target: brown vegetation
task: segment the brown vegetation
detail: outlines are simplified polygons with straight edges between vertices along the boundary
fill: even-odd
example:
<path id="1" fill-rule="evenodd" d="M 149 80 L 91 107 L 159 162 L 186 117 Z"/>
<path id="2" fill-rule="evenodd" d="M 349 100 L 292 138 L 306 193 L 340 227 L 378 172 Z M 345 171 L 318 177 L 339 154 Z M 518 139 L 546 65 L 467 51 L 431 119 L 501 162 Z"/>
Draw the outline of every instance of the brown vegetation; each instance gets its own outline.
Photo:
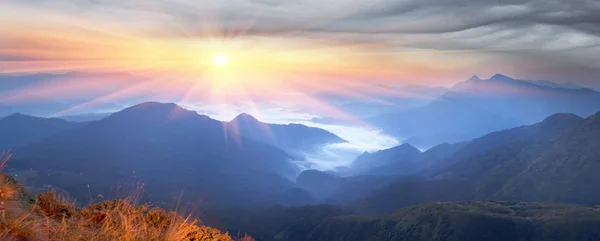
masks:
<path id="1" fill-rule="evenodd" d="M 146 205 L 135 205 L 127 200 L 114 200 L 90 205 L 79 210 L 67 202 L 58 200 L 55 191 L 39 195 L 33 205 L 14 200 L 12 207 L 7 210 L 6 218 L 0 221 L 0 240 L 98 240 L 102 241 L 115 240 L 131 241 L 142 240 L 158 240 L 222 241 L 236 240 L 228 234 L 209 227 L 197 225 L 197 220 L 193 220 L 189 217 L 183 217 L 173 212 L 168 212 L 160 208 L 152 208 Z M 238 240 L 253 240 L 248 237 L 243 237 Z"/>
<path id="2" fill-rule="evenodd" d="M 227 233 L 205 226 L 197 225 L 198 221 L 189 217 L 183 217 L 174 212 L 169 212 L 163 209 L 151 207 L 147 205 L 136 205 L 130 200 L 113 200 L 89 205 L 81 209 L 77 209 L 73 203 L 63 198 L 58 198 L 54 191 L 42 194 L 28 202 L 23 188 L 14 181 L 11 176 L 0 174 L 0 189 L 4 194 L 6 214 L 4 218 L 0 217 L 0 240 L 12 240 L 35 241 L 39 240 L 72 241 L 96 240 L 101 241 L 160 241 L 164 240 L 173 241 L 187 240 L 192 241 L 252 241 L 253 239 L 248 236 L 233 238 Z M 6 159 L 10 156 L 6 155 Z"/>

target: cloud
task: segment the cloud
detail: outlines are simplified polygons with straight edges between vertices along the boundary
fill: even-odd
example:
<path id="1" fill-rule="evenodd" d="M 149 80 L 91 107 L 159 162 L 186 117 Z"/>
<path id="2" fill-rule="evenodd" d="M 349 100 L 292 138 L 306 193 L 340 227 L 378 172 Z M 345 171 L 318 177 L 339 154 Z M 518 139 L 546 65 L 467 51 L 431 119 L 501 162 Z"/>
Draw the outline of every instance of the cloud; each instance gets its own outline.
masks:
<path id="1" fill-rule="evenodd" d="M 428 26 L 421 25 L 413 31 L 435 33 L 459 31 L 489 25 L 496 25 L 509 23 L 558 25 L 577 28 L 587 26 L 593 26 L 600 21 L 600 17 L 597 13 L 600 8 L 598 1 L 586 0 L 563 1 L 557 0 L 483 0 L 479 1 L 467 0 L 450 0 L 436 1 L 432 0 L 412 1 L 394 1 L 390 0 L 380 4 L 376 7 L 364 11 L 356 15 L 357 19 L 369 21 L 380 19 L 391 20 L 403 18 L 408 19 L 419 18 L 423 20 L 434 18 L 448 21 L 439 21 Z M 395 24 L 402 26 L 402 21 Z M 401 27 L 398 32 L 403 32 Z"/>
<path id="2" fill-rule="evenodd" d="M 574 0 L 570 1 L 554 0 L 404 0 L 355 0 L 326 2 L 315 0 L 280 1 L 276 0 L 230 0 L 210 2 L 202 2 L 187 0 L 165 1 L 123 1 L 105 0 L 85 1 L 69 0 L 47 1 L 36 0 L 24 2 L 22 1 L 8 0 L 9 3 L 49 9 L 66 13 L 81 12 L 92 16 L 107 15 L 117 16 L 119 12 L 137 13 L 140 18 L 139 12 L 151 12 L 169 16 L 180 21 L 191 21 L 180 23 L 191 26 L 200 24 L 194 21 L 217 15 L 226 17 L 218 19 L 219 24 L 227 25 L 237 23 L 238 20 L 250 20 L 260 13 L 260 21 L 253 28 L 259 32 L 268 31 L 344 31 L 357 33 L 374 32 L 409 33 L 440 33 L 460 31 L 485 26 L 521 23 L 529 25 L 537 24 L 563 26 L 582 30 L 599 35 L 600 16 L 596 13 L 600 10 L 600 4 L 593 0 Z M 159 22 L 151 19 L 135 19 L 136 15 L 120 16 L 141 21 Z M 115 21 L 121 21 L 118 17 Z"/>
<path id="3" fill-rule="evenodd" d="M 69 0 L 47 1 L 34 0 L 25 2 L 12 0 L 13 4 L 50 9 L 65 13 L 75 13 L 84 14 L 91 18 L 97 18 L 126 25 L 132 22 L 144 22 L 156 24 L 158 28 L 167 26 L 164 22 L 167 18 L 175 25 L 182 27 L 192 33 L 196 32 L 200 33 L 212 20 L 217 27 L 231 30 L 244 29 L 248 35 L 263 35 L 296 32 L 341 32 L 370 35 L 375 34 L 436 34 L 462 31 L 489 26 L 500 27 L 543 25 L 563 27 L 567 30 L 578 30 L 594 35 L 600 35 L 600 14 L 600 4 L 593 0 L 575 0 L 571 1 L 549 0 L 406 0 L 355 0 L 328 2 L 313 0 L 282 1 L 274 0 L 229 0 L 213 2 L 202 2 L 187 0 L 165 1 L 116 1 L 112 0 L 84 1 Z M 154 19 L 157 15 L 163 18 Z"/>
<path id="4" fill-rule="evenodd" d="M 12 62 L 23 61 L 36 61 L 41 60 L 38 58 L 33 58 L 25 56 L 20 55 L 4 54 L 0 53 L 0 61 Z"/>
<path id="5" fill-rule="evenodd" d="M 271 0 L 248 0 L 251 2 L 263 4 L 271 6 L 278 6 L 287 4 L 292 1 Z"/>
<path id="6" fill-rule="evenodd" d="M 134 33 L 160 38 L 245 38 L 259 44 L 267 42 L 284 40 L 288 43 L 303 41 L 317 49 L 324 46 L 323 51 L 328 51 L 327 46 L 356 46 L 360 54 L 396 55 L 398 59 L 404 59 L 408 56 L 423 56 L 431 59 L 432 65 L 438 65 L 442 62 L 453 63 L 452 58 L 468 61 L 462 65 L 472 65 L 477 62 L 501 62 L 525 57 L 535 62 L 544 60 L 536 57 L 561 59 L 565 68 L 573 67 L 598 68 L 593 63 L 599 59 L 600 53 L 597 47 L 600 42 L 600 2 L 593 0 L 358 0 L 332 1 L 310 0 L 227 0 L 219 1 L 167 0 L 149 1 L 136 0 L 128 1 L 106 0 L 83 1 L 75 0 L 59 0 L 53 1 L 33 0 L 29 1 L 7 0 L 0 3 L 0 7 L 28 10 L 28 16 L 37 15 L 36 19 L 50 19 L 57 22 L 56 16 L 63 16 L 65 21 L 83 28 L 92 28 L 85 25 L 95 23 L 94 28 L 119 29 L 129 29 Z M 9 14 L 13 19 L 20 15 Z M 36 21 L 30 18 L 21 21 Z M 464 73 L 468 76 L 474 73 Z"/>

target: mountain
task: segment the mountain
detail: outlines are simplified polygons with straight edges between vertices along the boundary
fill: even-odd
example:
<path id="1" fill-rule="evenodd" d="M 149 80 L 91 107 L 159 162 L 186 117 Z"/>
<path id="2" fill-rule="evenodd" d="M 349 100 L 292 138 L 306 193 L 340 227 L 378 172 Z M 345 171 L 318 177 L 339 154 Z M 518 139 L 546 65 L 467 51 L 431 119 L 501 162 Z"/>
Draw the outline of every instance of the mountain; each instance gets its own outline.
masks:
<path id="1" fill-rule="evenodd" d="M 423 106 L 448 91 L 446 87 L 434 87 L 414 85 L 394 86 L 377 84 L 368 87 L 379 90 L 373 94 L 366 94 L 360 98 L 353 96 L 346 96 L 335 94 L 317 94 L 317 98 L 324 101 L 347 114 L 361 120 L 375 117 L 380 115 Z M 313 122 L 328 124 L 357 124 L 357 122 L 346 118 L 325 117 L 313 118 Z"/>
<path id="2" fill-rule="evenodd" d="M 550 115 L 557 113 L 571 113 L 581 116 L 586 117 L 600 111 L 600 93 L 590 89 L 584 88 L 575 89 L 550 87 L 533 84 L 525 80 L 514 79 L 504 75 L 497 74 L 488 80 L 472 80 L 461 83 L 454 87 L 453 90 L 463 95 L 454 97 L 453 101 L 459 101 L 468 102 L 472 105 L 482 108 L 488 108 L 495 113 L 500 115 L 505 116 L 518 120 L 524 124 L 530 124 L 538 122 Z"/>
<path id="3" fill-rule="evenodd" d="M 487 170 L 488 165 L 473 171 L 480 164 L 464 162 L 466 160 L 478 160 L 488 153 L 499 150 L 513 143 L 517 146 L 527 143 L 544 143 L 552 140 L 571 127 L 583 123 L 584 119 L 572 114 L 556 114 L 539 123 L 491 133 L 468 142 L 464 142 L 453 144 L 443 144 L 430 149 L 422 153 L 411 145 L 405 144 L 389 149 L 370 154 L 366 153 L 357 158 L 350 171 L 346 171 L 345 174 L 362 175 L 342 178 L 333 182 L 314 183 L 310 185 L 303 184 L 304 189 L 316 192 L 322 188 L 327 188 L 328 195 L 320 198 L 332 203 L 337 203 L 362 212 L 388 212 L 398 208 L 434 200 L 458 200 L 480 198 L 490 198 L 494 195 L 482 192 L 476 184 L 491 185 L 493 181 L 485 182 L 480 182 L 464 176 L 450 175 L 456 173 L 468 172 L 473 174 L 492 175 L 487 171 L 497 171 L 498 168 Z M 506 153 L 498 152 L 494 161 L 501 165 L 505 165 L 504 160 Z M 507 177 L 495 177 L 500 181 Z"/>
<path id="4" fill-rule="evenodd" d="M 342 180 L 340 177 L 333 174 L 321 171 L 315 170 L 306 170 L 301 172 L 296 179 L 296 183 L 302 188 L 309 191 L 316 197 L 320 200 L 324 200 L 324 199 L 333 195 L 336 190 L 340 187 Z"/>
<path id="5" fill-rule="evenodd" d="M 100 120 L 106 117 L 110 116 L 111 113 L 85 113 L 83 114 L 70 115 L 64 116 L 60 116 L 60 118 L 68 121 L 77 122 L 84 122 L 95 121 Z"/>
<path id="6" fill-rule="evenodd" d="M 296 182 L 299 186 L 309 191 L 322 202 L 333 204 L 344 204 L 368 194 L 373 191 L 381 189 L 398 178 L 397 175 L 410 175 L 420 167 L 418 162 L 422 152 L 407 143 L 396 147 L 372 153 L 366 152 L 356 158 L 352 165 L 334 174 L 316 170 L 305 170 L 297 177 Z"/>
<path id="7" fill-rule="evenodd" d="M 459 142 L 497 130 L 507 129 L 511 127 L 518 126 L 518 121 L 503 117 L 493 113 L 487 110 L 446 99 L 450 96 L 445 94 L 444 98 L 441 97 L 424 107 L 380 116 L 369 121 L 382 128 L 386 132 L 394 136 L 409 140 L 408 144 L 424 149 L 446 142 Z"/>
<path id="8" fill-rule="evenodd" d="M 358 174 L 362 173 L 375 174 L 379 175 L 386 174 L 390 175 L 392 174 L 407 173 L 411 172 L 413 167 L 417 166 L 419 164 L 414 163 L 421 154 L 421 151 L 409 144 L 403 144 L 392 148 L 371 153 L 365 152 L 356 158 L 349 169 L 350 173 Z"/>
<path id="9" fill-rule="evenodd" d="M 600 194 L 588 191 L 598 188 L 597 183 L 600 183 L 600 178 L 596 174 L 600 167 L 597 158 L 600 154 L 600 112 L 582 121 L 574 117 L 554 116 L 539 124 L 545 131 L 536 134 L 542 138 L 533 141 L 519 140 L 509 142 L 474 158 L 467 158 L 440 173 L 438 177 L 451 178 L 460 178 L 472 180 L 478 183 L 477 190 L 478 197 L 517 200 L 558 202 L 588 204 L 600 204 Z M 548 134 L 564 125 L 568 126 L 563 132 L 555 134 Z M 577 124 L 568 124 L 573 122 Z"/>
<path id="10" fill-rule="evenodd" d="M 537 85 L 555 88 L 574 89 L 582 89 L 587 88 L 582 86 L 571 82 L 563 83 L 556 83 L 551 81 L 541 80 L 531 80 L 527 82 L 529 82 Z"/>
<path id="11" fill-rule="evenodd" d="M 474 201 L 470 202 L 431 202 L 402 209 L 383 215 L 373 215 L 355 214 L 333 206 L 326 205 L 299 207 L 275 207 L 248 211 L 240 210 L 229 210 L 230 216 L 221 220 L 222 228 L 226 226 L 230 233 L 245 232 L 259 240 L 272 241 L 282 240 L 291 241 L 315 241 L 414 240 L 466 241 L 493 240 L 561 241 L 565 240 L 576 241 L 600 240 L 600 209 L 596 207 L 579 206 L 559 204 L 495 201 Z"/>
<path id="12" fill-rule="evenodd" d="M 228 230 L 232 233 L 248 233 L 259 240 L 456 240 L 600 240 L 600 210 L 596 207 L 510 201 L 451 201 L 426 203 L 381 215 L 353 214 L 349 211 L 328 205 L 293 207 L 272 206 L 266 208 L 211 210 L 204 221 L 212 226 Z M 570 114 L 559 114 L 548 117 L 542 123 L 492 133 L 467 143 L 442 145 L 422 154 L 431 157 L 437 157 L 446 152 L 449 158 L 467 158 L 452 165 L 448 170 L 453 170 L 459 163 L 468 162 L 472 166 L 473 162 L 492 152 L 501 151 L 515 143 L 522 147 L 524 152 L 533 146 L 543 147 L 561 145 L 567 153 L 590 153 L 590 157 L 574 155 L 575 160 L 591 161 L 597 154 L 587 149 L 597 147 L 596 137 L 600 128 L 600 113 L 586 119 Z M 475 191 L 479 181 L 468 178 L 462 173 L 451 172 L 447 174 L 435 174 L 436 179 L 429 180 L 412 179 L 410 185 L 389 187 L 395 189 L 412 188 L 413 191 L 436 198 L 441 193 L 449 200 L 452 194 L 458 200 L 464 199 L 463 190 Z M 297 182 L 336 182 L 339 178 L 327 173 L 307 170 Z M 507 165 L 503 161 L 506 156 L 500 156 L 492 162 L 499 165 L 465 172 L 470 173 L 489 170 L 498 170 Z M 163 115 L 151 114 L 143 115 L 142 119 L 164 120 Z M 570 165 L 567 160 L 555 163 L 553 158 L 549 163 L 556 164 L 562 168 Z M 540 170 L 534 170 L 528 174 L 542 173 L 549 168 L 545 164 Z M 590 169 L 589 174 L 598 168 L 583 164 L 583 168 Z M 572 145 L 584 145 L 583 150 L 572 149 Z M 581 190 L 594 190 L 593 186 L 584 186 Z M 183 112 L 174 116 L 187 117 L 189 113 Z M 414 192 L 402 198 L 410 199 L 415 197 Z M 550 168 L 550 173 L 560 173 L 557 169 Z M 495 171 L 480 175 L 494 175 Z M 428 194 L 423 192 L 427 190 L 435 191 Z M 468 153 L 466 147 L 474 148 Z M 573 192 L 573 197 L 582 194 Z M 249 191 L 247 195 L 257 195 Z M 435 187 L 431 190 L 427 185 Z"/>
<path id="13" fill-rule="evenodd" d="M 570 114 L 555 114 L 536 124 L 492 133 L 468 142 L 452 145 L 443 145 L 447 155 L 431 154 L 430 152 L 443 152 L 444 150 L 434 148 L 422 154 L 419 161 L 418 173 L 423 177 L 419 179 L 399 179 L 376 192 L 365 196 L 352 205 L 358 209 L 369 212 L 386 212 L 410 205 L 436 200 L 469 200 L 492 199 L 543 202 L 553 202 L 596 205 L 600 203 L 600 194 L 588 191 L 597 189 L 600 180 L 596 174 L 600 167 L 597 161 L 600 146 L 600 112 L 586 119 Z"/>
<path id="14" fill-rule="evenodd" d="M 61 119 L 53 118 L 42 118 L 25 115 L 18 113 L 0 119 L 0 136 L 3 136 L 0 140 L 0 150 L 6 150 L 28 144 L 42 139 L 63 131 L 71 130 L 81 125 L 79 124 L 66 121 Z"/>
<path id="15" fill-rule="evenodd" d="M 409 144 L 404 144 L 372 154 L 364 154 L 355 160 L 355 165 L 361 165 L 369 168 L 370 163 L 376 163 L 370 168 L 375 169 L 382 166 L 377 164 L 383 162 L 389 163 L 392 160 L 403 160 L 404 166 L 385 166 L 379 169 L 387 171 L 388 174 L 392 173 L 399 174 L 411 174 L 424 171 L 433 172 L 447 167 L 462 159 L 475 156 L 513 141 L 537 141 L 546 140 L 561 133 L 571 126 L 582 122 L 584 119 L 573 114 L 556 114 L 549 117 L 542 122 L 537 124 L 523 126 L 501 131 L 494 132 L 466 142 L 461 142 L 453 144 L 442 144 L 434 147 L 422 153 Z M 380 175 L 385 173 L 371 171 L 367 173 Z M 408 150 L 408 153 L 399 152 L 399 150 Z M 361 159 L 369 160 L 367 162 L 361 160 Z"/>
<path id="16" fill-rule="evenodd" d="M 21 113 L 29 115 L 40 116 L 51 116 L 56 113 L 69 109 L 76 105 L 76 104 L 67 103 L 63 101 L 53 100 L 46 100 L 40 103 L 40 102 L 33 100 L 19 100 L 17 103 L 16 101 L 4 104 L 0 104 L 0 117 L 4 117 L 10 115 L 14 113 Z"/>
<path id="17" fill-rule="evenodd" d="M 583 240 L 600 240 L 600 210 L 596 207 L 587 207 L 553 204 L 486 201 L 480 202 L 440 202 L 424 204 L 399 210 L 391 214 L 381 216 L 359 215 L 346 215 L 323 219 L 319 224 L 313 224 L 314 230 L 285 240 L 306 240 L 323 241 L 342 240 L 346 241 L 379 240 L 448 240 L 474 241 L 483 240 L 496 241 L 515 240 L 542 241 Z"/>
<path id="18" fill-rule="evenodd" d="M 59 133 L 27 146 L 14 150 L 15 158 L 9 163 L 9 167 L 19 169 L 32 169 L 40 173 L 31 181 L 38 185 L 49 184 L 66 189 L 71 195 L 79 200 L 86 200 L 101 193 L 105 198 L 115 193 L 114 187 L 140 182 L 145 184 L 147 199 L 173 201 L 179 197 L 180 191 L 185 190 L 184 200 L 204 200 L 205 205 L 236 203 L 242 202 L 248 205 L 265 202 L 293 204 L 305 204 L 311 201 L 310 195 L 296 186 L 292 181 L 298 171 L 296 166 L 289 161 L 289 156 L 281 149 L 242 137 L 234 140 L 233 136 L 224 129 L 221 122 L 182 108 L 174 104 L 147 102 L 123 110 L 101 120 L 92 122 L 71 131 Z"/>
<path id="19" fill-rule="evenodd" d="M 309 239 L 298 239 L 301 237 L 306 237 L 322 220 L 338 216 L 352 214 L 352 212 L 330 205 L 314 205 L 312 206 L 291 207 L 279 206 L 262 207 L 249 209 L 234 208 L 214 209 L 204 215 L 203 221 L 207 224 L 234 233 L 247 233 L 257 240 L 264 241 L 287 240 L 311 240 Z"/>
<path id="20" fill-rule="evenodd" d="M 544 143 L 554 139 L 570 128 L 582 124 L 585 119 L 573 114 L 554 114 L 543 121 L 532 125 L 527 125 L 510 129 L 491 133 L 467 142 L 450 145 L 450 147 L 444 147 L 450 149 L 452 153 L 445 153 L 445 155 L 431 155 L 439 150 L 438 146 L 424 153 L 421 164 L 427 165 L 420 168 L 434 174 L 438 170 L 442 170 L 463 160 L 470 158 L 477 158 L 486 153 L 504 147 L 513 143 Z"/>
<path id="21" fill-rule="evenodd" d="M 242 113 L 226 124 L 227 130 L 234 135 L 243 137 L 264 143 L 290 151 L 307 151 L 327 144 L 342 143 L 347 141 L 323 129 L 311 127 L 299 124 L 289 124 L 285 125 L 275 124 L 268 124 L 260 121 L 248 114 Z"/>
<path id="22" fill-rule="evenodd" d="M 514 79 L 504 75 L 498 74 L 487 80 L 483 80 L 475 76 L 468 80 L 455 85 L 452 89 L 424 107 L 382 115 L 368 121 L 382 128 L 387 132 L 405 139 L 410 143 L 420 148 L 426 149 L 445 142 L 453 143 L 468 140 L 492 132 L 535 123 L 541 121 L 547 116 L 558 113 L 573 113 L 579 116 L 587 117 L 600 110 L 600 93 L 590 89 L 582 88 L 578 89 L 549 87 L 532 83 L 528 81 Z"/>

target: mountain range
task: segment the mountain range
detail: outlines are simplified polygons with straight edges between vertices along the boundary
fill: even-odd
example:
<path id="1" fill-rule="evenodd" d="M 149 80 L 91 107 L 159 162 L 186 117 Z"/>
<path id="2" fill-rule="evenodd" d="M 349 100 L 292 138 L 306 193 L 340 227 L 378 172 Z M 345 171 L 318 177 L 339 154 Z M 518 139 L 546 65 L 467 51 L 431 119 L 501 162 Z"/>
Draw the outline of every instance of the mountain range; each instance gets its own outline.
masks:
<path id="1" fill-rule="evenodd" d="M 384 215 L 372 215 L 348 214 L 329 206 L 318 206 L 307 208 L 292 208 L 283 211 L 273 210 L 268 211 L 270 217 L 286 216 L 275 223 L 267 218 L 256 217 L 263 222 L 255 225 L 264 228 L 259 230 L 252 229 L 251 233 L 255 234 L 263 240 L 313 241 L 354 241 L 371 240 L 375 241 L 394 240 L 405 240 L 424 241 L 428 240 L 469 241 L 489 240 L 494 241 L 519 240 L 536 241 L 593 240 L 598 240 L 600 233 L 600 208 L 554 204 L 493 201 L 474 201 L 472 202 L 431 202 L 403 209 Z"/>
<path id="2" fill-rule="evenodd" d="M 383 150 L 372 153 L 365 152 L 356 158 L 350 167 L 344 170 L 345 175 L 350 175 L 371 174 L 375 175 L 396 174 L 397 171 L 404 173 L 409 172 L 413 167 L 417 167 L 418 163 L 413 163 L 421 156 L 422 152 L 416 148 L 409 144 L 403 144 L 392 148 Z"/>
<path id="3" fill-rule="evenodd" d="M 231 130 L 232 125 L 240 123 L 238 118 L 232 122 L 224 123 L 182 108 L 174 104 L 147 102 L 120 111 L 98 121 L 75 123 L 57 119 L 49 119 L 18 115 L 14 115 L 3 119 L 1 128 L 8 130 L 31 130 L 30 132 L 22 131 L 4 139 L 13 147 L 14 159 L 7 168 L 22 170 L 34 169 L 38 174 L 29 181 L 35 185 L 48 184 L 63 188 L 79 200 L 87 200 L 99 195 L 107 197 L 116 194 L 114 189 L 119 185 L 123 186 L 139 182 L 148 183 L 147 199 L 168 201 L 164 197 L 177 197 L 179 191 L 186 190 L 188 200 L 203 198 L 207 204 L 223 204 L 231 202 L 258 203 L 264 202 L 271 203 L 299 204 L 312 202 L 310 195 L 295 185 L 294 180 L 299 168 L 291 162 L 291 157 L 274 142 L 265 143 L 259 138 L 269 133 L 276 133 L 278 140 L 300 140 L 296 142 L 282 142 L 286 148 L 297 149 L 325 144 L 329 141 L 338 141 L 342 139 L 324 130 L 298 125 L 270 125 L 257 121 L 249 115 L 244 115 L 246 124 L 272 126 L 275 131 L 262 133 L 260 129 L 245 129 L 240 133 Z M 213 185 L 213 180 L 220 180 L 220 187 Z M 29 125 L 30 129 L 17 127 Z M 25 123 L 17 118 L 31 121 Z"/>
<path id="4" fill-rule="evenodd" d="M 18 113 L 0 119 L 0 136 L 3 136 L 0 140 L 0 150 L 7 150 L 11 148 L 24 145 L 64 131 L 70 130 L 81 126 L 81 124 L 69 122 L 61 119 L 53 118 L 42 118 L 25 115 Z"/>
<path id="5" fill-rule="evenodd" d="M 298 185 L 317 196 L 321 202 L 335 205 L 295 207 L 248 211 L 236 211 L 239 216 L 223 219 L 223 227 L 229 227 L 233 230 L 244 230 L 265 240 L 598 240 L 600 227 L 600 212 L 594 205 L 600 204 L 600 197 L 593 190 L 599 189 L 597 172 L 600 168 L 598 163 L 600 136 L 600 112 L 585 119 L 573 114 L 555 114 L 538 123 L 491 133 L 470 141 L 453 144 L 443 144 L 421 153 L 406 144 L 371 154 L 365 153 L 359 160 L 373 161 L 376 166 L 386 163 L 387 168 L 368 169 L 358 176 L 342 176 L 332 173 L 310 170 L 302 172 L 297 179 Z M 582 206 L 551 203 L 565 203 L 587 205 Z M 389 172 L 380 173 L 381 169 Z"/>
<path id="6" fill-rule="evenodd" d="M 383 179 L 380 190 L 374 190 L 351 206 L 363 211 L 388 212 L 403 207 L 436 200 L 478 200 L 483 199 L 554 202 L 582 204 L 600 204 L 600 197 L 594 192 L 588 192 L 596 189 L 598 164 L 597 160 L 600 129 L 600 112 L 585 119 L 572 114 L 555 114 L 539 123 L 491 133 L 468 142 L 441 145 L 424 152 L 416 158 L 407 158 L 402 155 L 382 159 L 392 163 L 405 163 L 401 165 L 395 164 L 387 166 L 387 171 L 395 174 L 394 178 Z M 377 172 L 366 172 L 370 175 L 382 175 Z M 403 167 L 393 170 L 393 165 Z"/>
<path id="7" fill-rule="evenodd" d="M 558 113 L 571 113 L 581 116 L 586 117 L 600 111 L 600 92 L 585 88 L 559 88 L 545 84 L 537 84 L 530 81 L 514 79 L 504 75 L 498 74 L 485 81 L 475 76 L 468 80 L 457 84 L 450 90 L 425 106 L 403 111 L 388 113 L 367 120 L 391 134 L 406 139 L 406 142 L 423 149 L 427 149 L 445 142 L 453 143 L 468 140 L 491 132 L 539 122 L 548 116 Z"/>
<path id="8" fill-rule="evenodd" d="M 385 114 L 408 110 L 421 107 L 426 105 L 445 93 L 450 89 L 443 87 L 434 87 L 414 85 L 396 86 L 390 86 L 378 84 L 370 87 L 375 88 L 382 91 L 376 93 L 356 98 L 356 96 L 343 96 L 327 94 L 318 94 L 317 97 L 341 111 L 358 119 L 370 119 Z M 331 117 L 316 117 L 311 120 L 316 123 L 333 124 L 356 125 L 356 121 Z"/>
<path id="9" fill-rule="evenodd" d="M 171 103 L 145 102 L 106 116 L 78 122 L 16 114 L 0 119 L 0 147 L 13 149 L 15 155 L 5 168 L 31 187 L 50 187 L 67 192 L 81 203 L 101 201 L 137 192 L 141 202 L 170 207 L 202 205 L 193 215 L 201 215 L 206 223 L 232 232 L 248 233 L 260 240 L 572 240 L 600 240 L 600 212 L 594 205 L 600 204 L 599 186 L 600 112 L 596 111 L 598 94 L 594 90 L 513 79 L 500 74 L 485 81 L 475 77 L 454 87 L 426 105 L 385 115 L 389 119 L 381 123 L 388 132 L 411 137 L 407 142 L 392 148 L 359 155 L 351 166 L 336 171 L 300 170 L 295 155 L 328 144 L 346 142 L 341 138 L 324 130 L 296 124 L 282 125 L 264 123 L 247 114 L 241 114 L 229 122 L 218 121 Z M 424 149 L 418 143 L 432 145 Z"/>

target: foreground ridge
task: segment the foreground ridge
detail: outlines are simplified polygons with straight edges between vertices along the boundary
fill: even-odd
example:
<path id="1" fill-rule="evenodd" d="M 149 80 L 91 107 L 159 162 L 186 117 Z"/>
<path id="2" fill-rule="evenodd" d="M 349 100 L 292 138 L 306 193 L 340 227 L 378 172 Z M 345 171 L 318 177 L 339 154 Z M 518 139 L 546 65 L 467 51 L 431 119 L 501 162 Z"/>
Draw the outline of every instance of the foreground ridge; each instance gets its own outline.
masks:
<path id="1" fill-rule="evenodd" d="M 0 221 L 0 240 L 96 240 L 100 241 L 119 240 L 156 240 L 223 241 L 233 241 L 238 240 L 249 241 L 254 240 L 249 237 L 233 238 L 228 233 L 206 226 L 198 225 L 198 220 L 181 216 L 174 212 L 170 212 L 161 208 L 151 207 L 147 205 L 136 205 L 127 199 L 105 201 L 100 203 L 92 204 L 78 210 L 73 204 L 58 197 L 55 191 L 44 193 L 36 197 L 29 196 L 19 184 L 10 176 L 0 174 L 0 190 L 4 193 L 6 213 Z"/>

